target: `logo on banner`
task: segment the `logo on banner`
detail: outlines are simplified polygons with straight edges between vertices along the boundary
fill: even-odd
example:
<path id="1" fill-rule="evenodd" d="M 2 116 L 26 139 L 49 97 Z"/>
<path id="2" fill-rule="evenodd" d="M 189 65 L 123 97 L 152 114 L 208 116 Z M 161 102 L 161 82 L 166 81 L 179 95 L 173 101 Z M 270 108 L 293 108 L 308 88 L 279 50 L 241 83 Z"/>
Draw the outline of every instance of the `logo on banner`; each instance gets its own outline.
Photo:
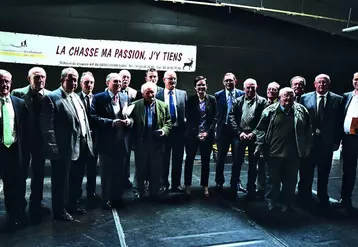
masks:
<path id="1" fill-rule="evenodd" d="M 25 40 L 21 42 L 20 46 L 19 46 L 12 44 L 11 45 L 16 48 L 28 47 L 27 46 L 27 40 Z"/>
<path id="2" fill-rule="evenodd" d="M 193 65 L 194 61 L 191 57 L 189 60 L 189 62 L 185 63 L 184 64 L 183 69 L 184 71 L 185 67 L 188 67 L 189 71 Z"/>

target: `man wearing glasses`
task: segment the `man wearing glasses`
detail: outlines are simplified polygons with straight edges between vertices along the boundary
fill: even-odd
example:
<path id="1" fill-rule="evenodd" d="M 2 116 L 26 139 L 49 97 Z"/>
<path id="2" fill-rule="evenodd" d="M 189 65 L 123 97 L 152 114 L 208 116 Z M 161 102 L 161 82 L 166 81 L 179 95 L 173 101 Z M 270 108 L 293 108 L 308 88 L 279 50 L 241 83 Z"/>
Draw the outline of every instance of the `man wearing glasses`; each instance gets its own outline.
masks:
<path id="1" fill-rule="evenodd" d="M 234 151 L 235 150 L 239 140 L 237 135 L 233 131 L 232 127 L 228 118 L 228 115 L 231 109 L 234 99 L 244 94 L 243 91 L 235 88 L 237 81 L 236 76 L 232 73 L 226 73 L 223 78 L 224 89 L 220 91 L 215 93 L 216 100 L 218 105 L 218 113 L 216 131 L 216 140 L 218 147 L 218 157 L 216 167 L 216 175 L 215 179 L 216 183 L 216 187 L 219 191 L 223 189 L 223 185 L 225 181 L 224 174 L 224 166 L 226 157 L 229 150 L 231 144 L 233 162 L 234 164 L 237 157 Z M 240 191 L 247 192 L 239 182 L 238 186 Z"/>
<path id="2" fill-rule="evenodd" d="M 184 150 L 184 137 L 186 121 L 185 116 L 185 108 L 187 100 L 187 93 L 184 91 L 176 88 L 177 84 L 177 76 L 174 70 L 169 70 L 165 72 L 163 80 L 165 85 L 165 88 L 157 93 L 156 98 L 168 104 L 172 125 L 171 131 L 167 138 L 166 146 L 164 155 L 163 166 L 163 180 L 164 186 L 168 189 L 170 184 L 168 179 L 169 175 L 170 159 L 171 151 L 172 153 L 172 159 L 171 190 L 173 192 L 184 192 L 180 184 L 181 180 L 182 166 Z"/>

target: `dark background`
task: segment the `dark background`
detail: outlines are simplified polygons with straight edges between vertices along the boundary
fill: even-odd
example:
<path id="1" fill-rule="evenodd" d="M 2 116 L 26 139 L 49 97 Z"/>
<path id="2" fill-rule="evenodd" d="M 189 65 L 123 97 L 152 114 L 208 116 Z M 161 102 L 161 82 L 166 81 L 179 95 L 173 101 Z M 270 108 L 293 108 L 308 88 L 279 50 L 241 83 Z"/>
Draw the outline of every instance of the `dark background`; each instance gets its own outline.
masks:
<path id="1" fill-rule="evenodd" d="M 321 72 L 331 76 L 333 91 L 340 94 L 351 89 L 352 74 L 358 70 L 354 60 L 358 50 L 357 41 L 268 17 L 259 14 L 237 9 L 233 9 L 183 4 L 175 4 L 150 1 L 97 1 L 64 1 L 51 5 L 44 3 L 1 5 L 2 11 L 0 18 L 0 31 L 5 31 L 77 38 L 135 41 L 191 45 L 197 45 L 197 71 L 192 73 L 178 73 L 179 82 L 178 87 L 193 94 L 193 78 L 198 75 L 207 76 L 209 84 L 209 93 L 213 93 L 223 88 L 221 81 L 225 72 L 232 72 L 237 75 L 239 82 L 238 88 L 242 88 L 242 82 L 247 78 L 251 77 L 257 80 L 260 94 L 265 95 L 266 84 L 274 80 L 284 86 L 288 86 L 290 78 L 296 75 L 303 75 L 308 81 L 307 91 L 312 90 L 314 77 Z M 32 65 L 2 63 L 0 67 L 13 73 L 13 88 L 27 85 L 26 76 Z M 61 67 L 43 66 L 48 74 L 47 88 L 54 89 L 58 87 Z M 105 78 L 107 74 L 115 71 L 110 69 L 90 69 L 94 74 L 96 81 L 95 92 L 102 91 L 105 87 Z M 144 80 L 144 71 L 132 71 L 132 87 L 139 89 Z M 89 69 L 76 67 L 80 73 Z M 158 76 L 164 76 L 162 70 Z M 159 84 L 163 84 L 161 78 Z"/>

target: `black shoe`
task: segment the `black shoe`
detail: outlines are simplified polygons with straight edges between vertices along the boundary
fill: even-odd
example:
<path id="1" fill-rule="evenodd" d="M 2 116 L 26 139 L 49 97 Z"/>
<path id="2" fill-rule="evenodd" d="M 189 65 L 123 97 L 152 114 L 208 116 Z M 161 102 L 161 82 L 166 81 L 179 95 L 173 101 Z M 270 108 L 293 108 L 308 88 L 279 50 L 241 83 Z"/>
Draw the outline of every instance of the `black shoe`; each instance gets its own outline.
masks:
<path id="1" fill-rule="evenodd" d="M 72 221 L 74 220 L 72 216 L 68 213 L 66 212 L 62 212 L 64 213 L 58 213 L 54 214 L 53 219 L 57 221 Z"/>
<path id="2" fill-rule="evenodd" d="M 216 184 L 215 189 L 216 192 L 219 193 L 223 193 L 224 189 L 222 184 Z"/>
<path id="3" fill-rule="evenodd" d="M 87 213 L 85 209 L 78 206 L 71 206 L 67 208 L 66 208 L 68 213 L 73 214 L 75 214 L 82 215 Z"/>
<path id="4" fill-rule="evenodd" d="M 268 210 L 271 211 L 275 210 L 277 208 L 275 203 L 270 201 L 268 203 Z"/>
<path id="5" fill-rule="evenodd" d="M 176 193 L 184 193 L 184 189 L 180 186 L 176 186 L 178 187 L 171 188 L 171 192 Z"/>
<path id="6" fill-rule="evenodd" d="M 332 206 L 333 209 L 346 209 L 350 210 L 353 207 L 352 202 L 353 201 L 349 200 L 340 199 L 337 203 L 333 203 Z"/>
<path id="7" fill-rule="evenodd" d="M 233 202 L 236 201 L 237 195 L 237 189 L 232 187 L 230 187 L 228 191 L 228 200 Z"/>
<path id="8" fill-rule="evenodd" d="M 281 212 L 285 212 L 284 213 L 288 212 L 292 210 L 291 206 L 287 204 L 283 204 L 281 208 Z"/>
<path id="9" fill-rule="evenodd" d="M 112 205 L 111 201 L 107 200 L 108 201 L 103 201 L 102 204 L 102 208 L 108 210 L 112 209 Z"/>
<path id="10" fill-rule="evenodd" d="M 247 193 L 247 190 L 243 187 L 241 183 L 238 183 L 237 186 L 237 190 L 244 193 Z"/>

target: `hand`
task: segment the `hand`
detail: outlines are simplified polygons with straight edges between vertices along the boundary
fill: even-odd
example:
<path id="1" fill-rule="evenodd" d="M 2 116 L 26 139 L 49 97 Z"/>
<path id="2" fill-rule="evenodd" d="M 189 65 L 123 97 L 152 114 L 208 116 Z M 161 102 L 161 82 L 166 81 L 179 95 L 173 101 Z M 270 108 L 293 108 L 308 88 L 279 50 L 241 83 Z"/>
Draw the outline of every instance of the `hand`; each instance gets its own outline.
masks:
<path id="1" fill-rule="evenodd" d="M 161 129 L 157 130 L 160 131 L 161 134 L 158 136 L 162 136 L 161 137 L 165 135 L 165 132 Z"/>
<path id="2" fill-rule="evenodd" d="M 340 145 L 338 144 L 334 144 L 333 146 L 333 150 L 331 151 L 337 151 L 338 150 Z"/>
<path id="3" fill-rule="evenodd" d="M 130 124 L 130 119 L 126 118 L 125 120 L 121 120 L 120 118 L 120 123 L 125 126 L 129 126 Z"/>
<path id="4" fill-rule="evenodd" d="M 247 138 L 250 140 L 254 140 L 256 136 L 255 135 L 254 133 L 251 133 L 247 135 Z"/>
<path id="5" fill-rule="evenodd" d="M 262 152 L 262 148 L 259 144 L 258 147 L 257 145 L 254 152 L 254 156 L 259 157 L 261 156 Z"/>
<path id="6" fill-rule="evenodd" d="M 247 137 L 246 133 L 242 132 L 239 136 L 239 139 L 242 140 L 246 140 L 247 138 Z"/>
<path id="7" fill-rule="evenodd" d="M 117 127 L 121 125 L 122 124 L 120 119 L 114 119 L 112 123 L 112 127 Z"/>

